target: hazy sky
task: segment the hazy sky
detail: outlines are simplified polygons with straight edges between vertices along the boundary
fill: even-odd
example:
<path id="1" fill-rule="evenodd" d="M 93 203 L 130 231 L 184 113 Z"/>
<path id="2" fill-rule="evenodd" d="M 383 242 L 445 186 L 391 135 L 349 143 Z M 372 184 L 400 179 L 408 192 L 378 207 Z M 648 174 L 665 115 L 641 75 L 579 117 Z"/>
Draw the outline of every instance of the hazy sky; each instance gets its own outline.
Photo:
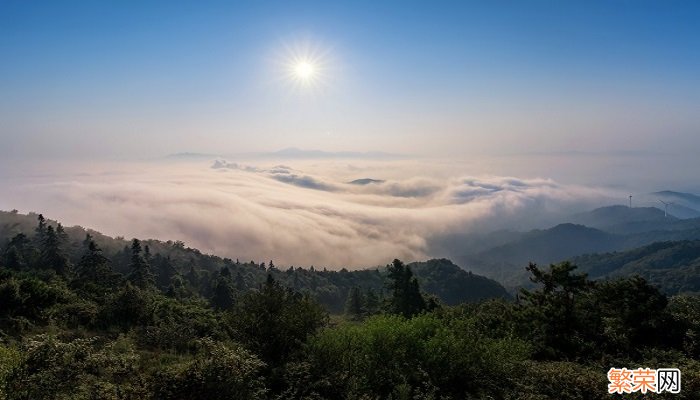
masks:
<path id="1" fill-rule="evenodd" d="M 181 151 L 220 153 L 275 150 L 290 146 L 328 150 L 381 151 L 417 154 L 463 156 L 490 154 L 568 152 L 649 152 L 695 156 L 700 145 L 700 3 L 694 1 L 385 1 L 180 2 L 176 1 L 0 1 L 0 158 L 68 157 L 153 157 Z M 289 63 L 296 58 L 311 58 L 317 72 L 315 85 L 297 85 L 289 75 Z"/>
<path id="2" fill-rule="evenodd" d="M 42 212 L 69 225 L 81 224 L 116 236 L 183 240 L 207 252 L 241 258 L 273 258 L 282 264 L 323 264 L 335 267 L 383 264 L 397 256 L 411 260 L 455 255 L 447 251 L 443 238 L 496 229 L 526 229 L 552 226 L 573 213 L 604 205 L 626 203 L 632 193 L 638 207 L 660 204 L 647 194 L 656 190 L 700 191 L 697 172 L 700 167 L 700 3 L 677 1 L 395 1 L 306 2 L 50 1 L 0 1 L 0 209 Z M 402 153 L 399 158 L 266 156 L 285 147 L 336 151 Z M 183 151 L 225 156 L 182 159 L 163 156 Z M 347 182 L 369 177 L 382 181 L 361 187 Z"/>

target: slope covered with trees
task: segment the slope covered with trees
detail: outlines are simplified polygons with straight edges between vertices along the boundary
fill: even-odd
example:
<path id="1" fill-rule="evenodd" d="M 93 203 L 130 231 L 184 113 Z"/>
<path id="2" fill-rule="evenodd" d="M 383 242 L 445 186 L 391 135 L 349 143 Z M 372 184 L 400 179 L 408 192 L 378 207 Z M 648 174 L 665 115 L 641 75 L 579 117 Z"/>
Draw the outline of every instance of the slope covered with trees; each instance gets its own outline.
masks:
<path id="1" fill-rule="evenodd" d="M 272 260 L 262 262 L 235 260 L 204 254 L 196 249 L 187 247 L 181 242 L 149 240 L 130 242 L 120 238 L 111 238 L 98 232 L 80 227 L 63 228 L 58 222 L 43 219 L 44 230 L 51 228 L 52 232 L 60 226 L 61 253 L 69 265 L 78 266 L 83 256 L 86 234 L 101 249 L 100 256 L 110 263 L 113 271 L 128 277 L 135 285 L 143 287 L 147 280 L 163 291 L 177 293 L 181 296 L 191 296 L 195 295 L 225 303 L 228 292 L 249 290 L 257 287 L 266 280 L 268 273 L 284 286 L 309 294 L 333 313 L 342 313 L 350 291 L 355 287 L 365 296 L 381 298 L 384 294 L 384 280 L 388 272 L 386 267 L 351 271 L 344 269 L 333 271 L 323 268 L 277 267 Z M 495 281 L 467 272 L 447 260 L 432 260 L 426 263 L 410 264 L 418 280 L 425 290 L 447 304 L 476 301 L 488 298 L 509 296 L 505 289 Z M 0 212 L 0 253 L 9 265 L 16 265 L 17 269 L 39 262 L 39 245 L 43 239 L 39 238 L 36 229 L 37 214 L 24 215 L 11 212 Z M 141 270 L 144 264 L 150 265 L 149 271 Z"/>
<path id="2" fill-rule="evenodd" d="M 594 278 L 605 278 L 638 275 L 643 277 L 666 293 L 670 294 L 687 293 L 700 293 L 700 241 L 679 241 L 675 242 L 660 242 L 631 250 L 619 252 L 587 255 L 576 257 L 572 261 Z"/>
<path id="3" fill-rule="evenodd" d="M 264 279 L 251 288 L 247 282 L 254 273 L 239 276 L 237 262 L 220 260 L 226 266 L 203 275 L 197 269 L 181 275 L 166 256 L 153 252 L 148 242 L 133 240 L 113 262 L 90 235 L 78 245 L 80 255 L 72 255 L 67 230 L 39 218 L 34 234 L 14 237 L 5 245 L 0 271 L 0 400 L 33 399 L 390 399 L 608 399 L 606 372 L 611 366 L 679 367 L 683 373 L 683 392 L 658 398 L 693 399 L 700 390 L 700 298 L 687 296 L 668 297 L 640 277 L 593 282 L 567 262 L 544 268 L 531 264 L 527 269 L 536 288 L 521 291 L 516 301 L 500 298 L 449 306 L 424 290 L 417 271 L 422 270 L 424 282 L 440 282 L 446 259 L 407 265 L 396 259 L 384 271 L 366 270 L 356 278 L 351 273 L 305 272 L 311 278 L 329 276 L 350 282 L 378 280 L 377 292 L 353 284 L 344 303 L 345 316 L 331 316 L 310 292 L 299 291 L 275 278 L 294 276 L 295 270 L 276 271 L 274 266 L 264 270 Z M 210 281 L 209 293 L 195 290 L 206 275 Z M 434 292 L 451 293 L 450 286 L 439 286 Z M 262 271 L 260 264 L 248 264 L 248 271 Z M 170 283 L 159 282 L 169 270 Z"/>

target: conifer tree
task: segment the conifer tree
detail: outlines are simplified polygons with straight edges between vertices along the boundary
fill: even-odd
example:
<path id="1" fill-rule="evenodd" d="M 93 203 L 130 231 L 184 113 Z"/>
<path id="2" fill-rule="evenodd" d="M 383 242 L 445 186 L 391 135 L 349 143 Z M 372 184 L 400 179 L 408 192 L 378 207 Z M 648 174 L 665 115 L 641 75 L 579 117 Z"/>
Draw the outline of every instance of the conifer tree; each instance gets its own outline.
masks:
<path id="1" fill-rule="evenodd" d="M 23 269 L 29 266 L 36 253 L 36 248 L 33 247 L 31 242 L 24 233 L 19 233 L 12 238 L 6 247 L 3 253 L 3 262 L 5 267 L 10 269 L 19 270 Z"/>
<path id="2" fill-rule="evenodd" d="M 359 320 L 363 317 L 365 313 L 365 309 L 363 305 L 363 297 L 359 287 L 354 286 L 348 291 L 348 295 L 345 307 L 345 313 L 352 319 Z"/>
<path id="3" fill-rule="evenodd" d="M 243 276 L 239 270 L 236 274 L 234 281 L 235 287 L 237 290 L 242 291 L 246 289 L 246 285 L 245 280 Z"/>
<path id="4" fill-rule="evenodd" d="M 131 272 L 128 277 L 128 280 L 141 289 L 145 289 L 154 286 L 154 277 L 149 264 L 147 262 L 142 255 L 142 249 L 140 241 L 137 239 L 133 239 L 131 249 L 132 254 L 131 257 L 131 265 L 130 263 Z"/>
<path id="5" fill-rule="evenodd" d="M 162 289 L 166 289 L 170 285 L 173 278 L 177 273 L 176 268 L 172 264 L 170 257 L 163 257 L 158 253 L 153 257 L 151 262 L 149 263 L 152 267 L 155 272 L 155 277 L 157 286 Z"/>
<path id="6" fill-rule="evenodd" d="M 406 317 L 411 317 L 425 310 L 426 310 L 426 302 L 420 291 L 419 285 L 417 280 L 413 275 L 412 271 L 399 260 L 395 259 L 392 264 L 387 267 L 390 281 L 388 287 L 392 294 L 388 304 L 389 312 L 402 315 Z"/>
<path id="7" fill-rule="evenodd" d="M 43 214 L 39 214 L 37 218 L 38 223 L 36 228 L 35 229 L 35 238 L 34 236 L 35 241 L 40 247 L 44 240 L 44 239 L 47 229 L 47 224 Z"/>
<path id="8" fill-rule="evenodd" d="M 103 252 L 88 233 L 84 242 L 85 249 L 80 261 L 77 266 L 76 271 L 76 277 L 72 283 L 72 286 L 80 288 L 88 292 L 93 292 L 97 289 L 103 291 L 112 287 L 119 278 L 119 275 L 114 273 L 107 258 L 101 253 Z"/>
<path id="9" fill-rule="evenodd" d="M 214 293 L 211 302 L 215 309 L 220 310 L 228 310 L 235 304 L 235 292 L 230 279 L 230 271 L 228 277 L 224 276 L 223 271 L 228 271 L 228 268 L 223 268 L 216 282 L 216 286 L 214 288 Z"/>
<path id="10" fill-rule="evenodd" d="M 64 275 L 68 273 L 69 265 L 67 257 L 64 254 L 62 246 L 62 228 L 61 232 L 57 232 L 52 226 L 48 226 L 45 230 L 41 247 L 40 263 L 42 268 L 50 268 L 55 270 L 57 274 Z"/>
<path id="11" fill-rule="evenodd" d="M 367 292 L 364 298 L 364 304 L 365 312 L 370 315 L 375 314 L 379 311 L 380 305 L 380 301 L 375 291 L 370 288 Z"/>

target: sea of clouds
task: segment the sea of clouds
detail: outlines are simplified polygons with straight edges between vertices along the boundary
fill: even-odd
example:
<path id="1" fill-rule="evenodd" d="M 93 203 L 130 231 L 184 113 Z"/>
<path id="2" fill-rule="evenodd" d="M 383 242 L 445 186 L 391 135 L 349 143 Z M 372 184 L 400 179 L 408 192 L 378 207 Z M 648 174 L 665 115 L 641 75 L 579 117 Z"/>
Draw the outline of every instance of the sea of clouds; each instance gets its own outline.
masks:
<path id="1" fill-rule="evenodd" d="M 467 165 L 419 160 L 370 161 L 366 160 L 265 160 L 201 160 L 84 164 L 31 168 L 0 176 L 0 209 L 41 212 L 68 225 L 78 225 L 93 228 L 109 235 L 182 241 L 205 252 L 245 260 L 265 261 L 272 259 L 279 265 L 342 267 L 355 268 L 385 264 L 395 257 L 410 261 L 436 257 L 451 257 L 460 251 L 459 243 L 446 246 L 439 241 L 446 237 L 490 232 L 499 229 L 527 229 L 551 226 L 562 217 L 607 203 L 621 194 L 609 189 L 561 183 L 545 177 L 516 178 L 511 176 L 471 175 Z M 374 182 L 354 181 L 368 178 Z"/>

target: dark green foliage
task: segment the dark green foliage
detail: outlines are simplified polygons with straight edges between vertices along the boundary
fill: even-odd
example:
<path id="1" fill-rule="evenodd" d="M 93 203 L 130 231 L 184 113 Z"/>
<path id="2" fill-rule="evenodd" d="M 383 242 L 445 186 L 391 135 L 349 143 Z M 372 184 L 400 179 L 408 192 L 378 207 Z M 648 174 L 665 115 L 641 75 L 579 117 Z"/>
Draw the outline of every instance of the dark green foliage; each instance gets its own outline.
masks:
<path id="1" fill-rule="evenodd" d="M 683 332 L 683 348 L 688 354 L 697 359 L 700 358 L 700 297 L 696 296 L 676 296 L 670 299 L 668 310 Z"/>
<path id="2" fill-rule="evenodd" d="M 130 269 L 131 271 L 127 278 L 132 283 L 136 286 L 142 289 L 147 289 L 155 285 L 155 281 L 154 276 L 148 263 L 147 259 L 142 256 L 142 250 L 140 242 L 138 239 L 133 239 L 131 249 L 131 258 Z"/>
<path id="3" fill-rule="evenodd" d="M 166 350 L 175 350 L 179 352 L 186 352 L 192 350 L 199 339 L 208 338 L 223 340 L 227 338 L 225 330 L 220 321 L 220 316 L 207 306 L 205 301 L 197 300 L 178 301 L 163 295 L 154 295 L 149 298 L 147 306 L 150 311 L 139 325 L 134 327 L 139 335 L 137 342 L 145 347 Z"/>
<path id="4" fill-rule="evenodd" d="M 129 347 L 124 348 L 117 343 L 100 346 L 95 339 L 81 339 L 65 342 L 49 336 L 37 336 L 25 342 L 22 347 L 22 359 L 8 376 L 5 385 L 8 400 L 76 399 L 80 400 L 97 399 L 132 399 L 145 398 L 146 394 L 138 379 L 137 368 L 138 355 Z"/>
<path id="5" fill-rule="evenodd" d="M 0 224 L 4 252 L 0 266 L 0 399 L 147 399 L 484 399 L 605 399 L 605 371 L 612 366 L 680 367 L 683 373 L 683 391 L 673 399 L 693 400 L 700 389 L 700 300 L 691 296 L 667 297 L 642 277 L 627 277 L 592 282 L 568 262 L 545 269 L 532 265 L 527 269 L 536 288 L 521 293 L 517 302 L 512 302 L 499 285 L 460 269 L 446 259 L 406 265 L 397 260 L 386 269 L 332 271 L 260 265 L 207 256 L 180 243 L 150 241 L 127 244 L 79 229 L 61 227 L 41 217 L 32 238 L 29 231 Z M 660 258 L 655 268 L 692 258 L 692 245 L 675 258 Z M 348 315 L 330 318 L 318 300 L 337 313 L 347 304 Z M 46 249 L 53 246 L 61 257 L 47 256 Z M 477 304 L 467 301 L 495 297 Z M 460 305 L 436 307 L 438 302 Z M 128 280 L 112 270 L 128 274 Z"/>
<path id="6" fill-rule="evenodd" d="M 13 347 L 0 344 L 0 400 L 7 400 L 7 391 L 6 391 L 8 384 L 7 379 L 14 369 L 17 368 L 20 363 L 21 358 L 21 354 L 19 350 Z"/>
<path id="7" fill-rule="evenodd" d="M 40 249 L 41 249 L 39 262 L 42 268 L 52 268 L 58 275 L 67 275 L 69 266 L 68 259 L 64 253 L 63 246 L 64 246 L 65 238 L 62 227 L 61 228 L 60 223 L 55 231 L 51 225 L 44 231 Z"/>
<path id="8" fill-rule="evenodd" d="M 643 349 L 655 346 L 678 348 L 682 347 L 683 326 L 673 322 L 673 317 L 667 310 L 667 298 L 642 278 L 636 277 L 611 281 L 588 281 L 585 274 L 576 274 L 573 264 L 567 262 L 550 266 L 549 271 L 543 271 L 533 264 L 528 267 L 534 282 L 542 286 L 536 291 L 521 290 L 522 331 L 535 344 L 537 357 L 552 359 L 574 359 L 597 357 L 604 353 L 636 358 Z"/>
<path id="9" fill-rule="evenodd" d="M 229 274 L 228 278 L 222 275 L 216 282 L 216 285 L 214 289 L 214 294 L 211 300 L 212 305 L 218 310 L 228 310 L 234 305 L 235 301 L 235 292 Z"/>
<path id="10" fill-rule="evenodd" d="M 345 313 L 352 319 L 358 320 L 363 318 L 366 312 L 364 305 L 365 302 L 359 287 L 354 287 L 349 290 L 348 296 L 348 300 L 347 298 Z"/>
<path id="11" fill-rule="evenodd" d="M 656 287 L 652 286 L 641 277 L 633 277 L 619 280 L 597 282 L 593 294 L 593 307 L 597 307 L 595 311 L 602 319 L 604 335 L 603 345 L 609 346 L 605 352 L 632 355 L 640 349 L 657 346 L 677 348 L 681 346 L 680 339 L 682 334 L 673 323 L 671 315 L 666 311 L 668 300 Z"/>
<path id="12" fill-rule="evenodd" d="M 448 305 L 455 305 L 467 302 L 474 302 L 496 297 L 511 298 L 506 290 L 496 281 L 468 272 L 446 259 L 433 259 L 425 262 L 412 263 L 408 265 L 418 280 L 422 290 L 437 297 L 442 302 Z"/>
<path id="13" fill-rule="evenodd" d="M 249 292 L 243 295 L 240 300 L 228 315 L 228 320 L 233 333 L 233 337 L 260 356 L 262 360 L 271 366 L 279 366 L 290 359 L 292 355 L 300 349 L 305 341 L 322 327 L 327 322 L 327 315 L 321 306 L 306 295 L 300 294 L 282 286 L 268 274 L 268 279 L 261 287 L 259 291 Z"/>
<path id="14" fill-rule="evenodd" d="M 35 231 L 34 239 L 37 246 L 41 246 L 44 242 L 47 230 L 48 225 L 46 220 L 42 214 L 37 215 L 37 223 L 34 233 Z"/>
<path id="15" fill-rule="evenodd" d="M 620 252 L 579 256 L 573 259 L 581 269 L 589 273 L 591 277 L 599 279 L 639 275 L 658 287 L 665 293 L 671 295 L 683 293 L 700 293 L 700 241 L 680 241 L 678 242 L 660 242 L 639 248 Z"/>
<path id="16" fill-rule="evenodd" d="M 536 345 L 536 354 L 540 357 L 557 359 L 561 358 L 574 357 L 592 350 L 587 348 L 588 330 L 596 321 L 589 321 L 588 302 L 584 300 L 593 285 L 587 280 L 585 275 L 572 273 L 577 268 L 569 262 L 551 265 L 548 271 L 544 271 L 532 263 L 526 269 L 532 274 L 531 280 L 541 287 L 536 291 L 521 290 L 520 299 L 523 306 L 522 313 L 527 333 Z"/>
<path id="17" fill-rule="evenodd" d="M 527 347 L 525 343 L 515 339 L 509 340 L 493 339 L 472 335 L 460 321 L 444 320 L 433 315 L 422 315 L 412 319 L 396 316 L 377 316 L 369 318 L 361 325 L 348 325 L 325 331 L 311 342 L 309 352 L 318 377 L 324 379 L 316 385 L 316 390 L 325 398 L 386 398 L 400 391 L 407 391 L 410 399 L 416 396 L 428 396 L 419 398 L 439 398 L 444 395 L 450 398 L 465 398 L 468 394 L 476 398 L 485 398 L 503 393 L 509 384 L 508 377 L 520 361 L 527 357 Z"/>
<path id="18" fill-rule="evenodd" d="M 146 321 L 149 316 L 149 311 L 148 307 L 152 293 L 141 289 L 127 281 L 121 288 L 110 295 L 102 312 L 101 320 L 104 327 L 113 326 L 117 326 L 124 330 L 128 330 L 130 327 L 142 324 Z"/>
<path id="19" fill-rule="evenodd" d="M 35 276 L 24 274 L 18 275 L 0 272 L 0 323 L 0 332 L 11 333 L 9 332 L 21 333 L 34 324 L 43 325 L 49 322 L 59 306 L 76 300 L 63 281 L 50 276 L 46 281 Z"/>
<path id="20" fill-rule="evenodd" d="M 4 249 L 3 256 L 3 263 L 6 268 L 17 270 L 27 269 L 36 259 L 38 255 L 36 249 L 32 245 L 31 241 L 24 233 L 19 233 L 12 238 Z"/>
<path id="21" fill-rule="evenodd" d="M 154 389 L 154 398 L 164 400 L 208 400 L 212 399 L 231 400 L 244 400 L 267 399 L 266 391 L 263 378 L 259 374 L 264 364 L 249 352 L 237 346 L 230 347 L 210 340 L 204 340 L 199 343 L 202 348 L 193 359 L 159 374 Z"/>
<path id="22" fill-rule="evenodd" d="M 370 288 L 369 290 L 368 288 L 364 297 L 364 302 L 363 306 L 364 308 L 364 312 L 368 315 L 373 315 L 379 313 L 381 306 L 381 300 L 374 290 Z"/>
<path id="23" fill-rule="evenodd" d="M 529 362 L 523 363 L 521 368 L 513 374 L 513 380 L 516 384 L 518 396 L 513 398 L 527 400 L 554 399 L 591 400 L 599 400 L 611 398 L 606 395 L 608 382 L 605 373 L 601 373 L 605 366 L 588 366 L 570 362 L 553 362 Z"/>
<path id="24" fill-rule="evenodd" d="M 388 301 L 387 309 L 390 313 L 399 314 L 409 318 L 427 309 L 427 303 L 420 291 L 419 285 L 410 268 L 405 266 L 400 260 L 395 259 L 392 264 L 387 267 L 389 282 L 387 286 L 391 294 L 391 296 Z"/>
<path id="25" fill-rule="evenodd" d="M 84 242 L 85 249 L 84 253 L 76 267 L 76 274 L 71 284 L 75 288 L 79 290 L 83 296 L 91 297 L 95 300 L 100 300 L 115 287 L 119 283 L 121 279 L 120 275 L 113 272 L 110 266 L 110 261 L 102 253 L 102 251 L 89 234 Z"/>
<path id="26" fill-rule="evenodd" d="M 173 280 L 178 273 L 177 269 L 173 265 L 170 257 L 165 257 L 158 253 L 152 258 L 151 263 L 154 273 L 156 286 L 162 289 L 167 289 L 172 284 Z"/>
<path id="27" fill-rule="evenodd" d="M 387 271 L 383 268 L 353 271 L 330 271 L 323 269 L 286 268 L 282 270 L 275 266 L 268 271 L 253 262 L 242 263 L 203 254 L 197 250 L 187 247 L 181 242 L 162 242 L 151 240 L 138 243 L 142 248 L 140 260 L 134 260 L 132 248 L 133 244 L 121 239 L 115 239 L 78 227 L 64 229 L 69 241 L 62 246 L 64 254 L 72 264 L 79 264 L 87 245 L 84 240 L 87 233 L 109 261 L 110 267 L 114 272 L 132 278 L 132 282 L 141 288 L 145 282 L 136 284 L 136 280 L 150 281 L 149 276 L 153 278 L 157 288 L 167 293 L 173 284 L 172 294 L 183 297 L 198 295 L 209 299 L 213 297 L 219 272 L 223 268 L 227 268 L 232 276 L 233 285 L 238 293 L 257 288 L 266 278 L 268 272 L 284 286 L 309 294 L 332 313 L 343 314 L 349 290 L 356 285 L 364 292 L 371 290 L 380 297 L 385 283 Z M 494 281 L 470 273 L 446 260 L 431 260 L 424 263 L 414 263 L 409 265 L 422 289 L 428 294 L 436 295 L 441 302 L 448 304 L 478 301 L 485 298 L 508 297 L 504 288 Z M 58 227 L 58 223 L 42 218 L 41 229 L 35 223 L 37 217 L 34 213 L 27 216 L 0 211 L 0 243 L 6 243 L 3 247 L 3 255 L 13 237 L 21 233 L 31 240 L 24 259 L 30 268 L 38 268 L 38 253 L 41 243 L 37 241 L 38 231 L 44 236 L 48 226 Z M 143 267 L 142 260 L 151 266 L 144 280 L 134 273 L 134 266 Z M 179 285 L 178 275 L 184 278 L 184 285 Z M 146 246 L 150 251 L 146 256 Z"/>

